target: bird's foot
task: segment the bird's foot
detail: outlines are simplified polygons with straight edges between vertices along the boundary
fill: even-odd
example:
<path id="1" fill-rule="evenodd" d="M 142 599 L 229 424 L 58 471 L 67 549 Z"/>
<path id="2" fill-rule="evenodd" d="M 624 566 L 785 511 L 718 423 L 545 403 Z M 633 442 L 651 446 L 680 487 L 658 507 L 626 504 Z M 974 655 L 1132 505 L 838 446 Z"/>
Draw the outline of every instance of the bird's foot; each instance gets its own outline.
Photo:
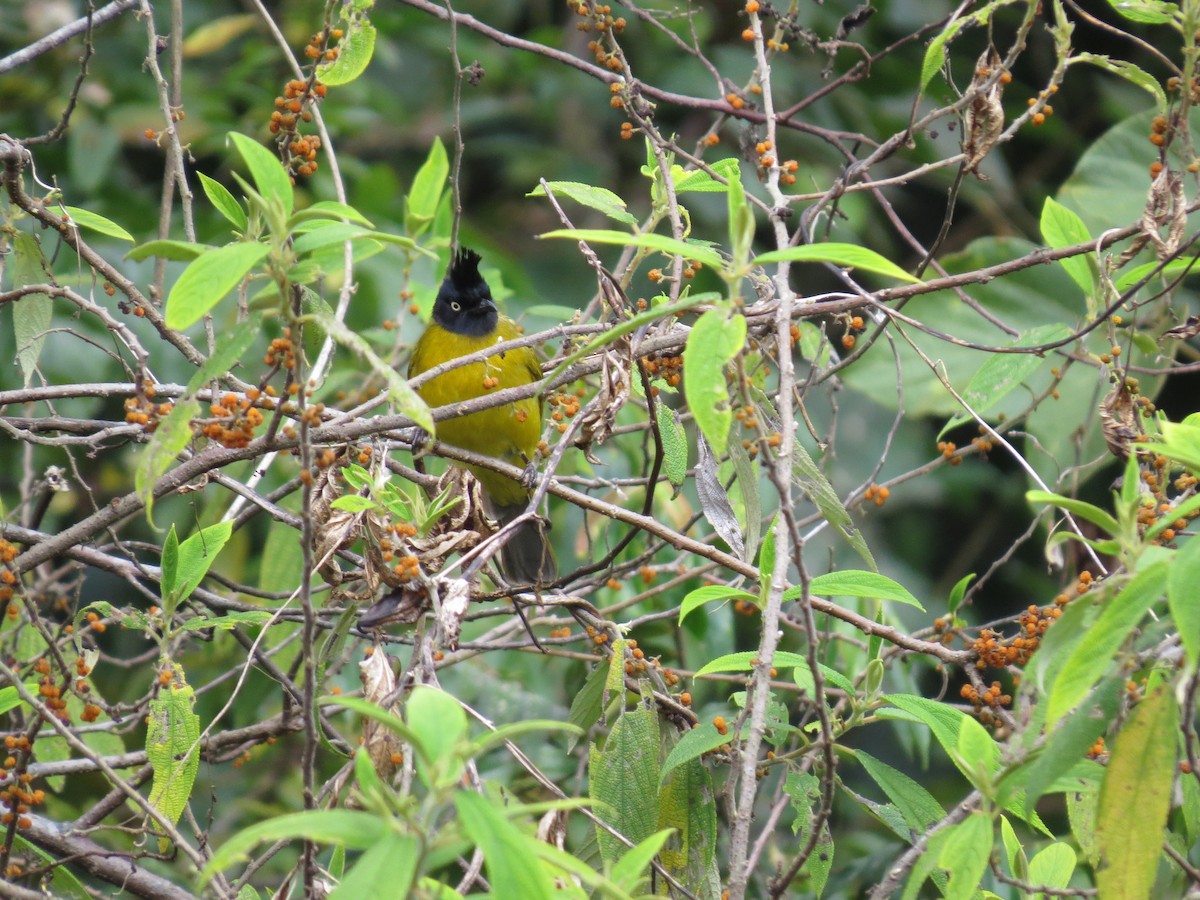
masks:
<path id="1" fill-rule="evenodd" d="M 521 486 L 528 490 L 533 490 L 537 483 L 539 478 L 539 471 L 535 462 L 531 460 L 532 461 L 528 461 L 521 475 L 520 480 Z"/>
<path id="2" fill-rule="evenodd" d="M 411 450 L 413 461 L 415 462 L 427 454 L 431 440 L 429 432 L 422 428 L 418 427 L 413 428 L 411 443 Z"/>

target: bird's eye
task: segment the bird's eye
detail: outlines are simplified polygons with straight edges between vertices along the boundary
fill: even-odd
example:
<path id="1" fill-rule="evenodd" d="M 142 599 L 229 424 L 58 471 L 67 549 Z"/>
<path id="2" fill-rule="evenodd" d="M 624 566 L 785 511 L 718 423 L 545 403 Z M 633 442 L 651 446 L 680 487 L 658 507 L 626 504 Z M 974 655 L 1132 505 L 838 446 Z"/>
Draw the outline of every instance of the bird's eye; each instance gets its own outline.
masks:
<path id="1" fill-rule="evenodd" d="M 455 301 L 451 301 L 450 306 L 453 311 L 457 312 L 461 310 L 461 304 Z"/>

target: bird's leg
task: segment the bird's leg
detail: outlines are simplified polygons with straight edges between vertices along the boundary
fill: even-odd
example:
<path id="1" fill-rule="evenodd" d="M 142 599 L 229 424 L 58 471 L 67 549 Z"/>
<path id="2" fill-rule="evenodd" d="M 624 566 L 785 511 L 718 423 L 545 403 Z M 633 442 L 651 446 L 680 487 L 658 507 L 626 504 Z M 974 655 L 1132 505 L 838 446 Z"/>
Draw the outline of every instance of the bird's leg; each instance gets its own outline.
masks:
<path id="1" fill-rule="evenodd" d="M 414 426 L 412 431 L 411 446 L 412 459 L 415 466 L 428 453 L 430 441 L 430 436 L 429 432 L 418 426 Z M 423 472 L 423 464 L 417 469 Z"/>
<path id="2" fill-rule="evenodd" d="M 519 482 L 524 489 L 531 490 L 536 486 L 539 476 L 539 471 L 535 461 L 530 459 L 523 454 L 521 455 L 525 462 L 524 468 L 520 477 Z"/>

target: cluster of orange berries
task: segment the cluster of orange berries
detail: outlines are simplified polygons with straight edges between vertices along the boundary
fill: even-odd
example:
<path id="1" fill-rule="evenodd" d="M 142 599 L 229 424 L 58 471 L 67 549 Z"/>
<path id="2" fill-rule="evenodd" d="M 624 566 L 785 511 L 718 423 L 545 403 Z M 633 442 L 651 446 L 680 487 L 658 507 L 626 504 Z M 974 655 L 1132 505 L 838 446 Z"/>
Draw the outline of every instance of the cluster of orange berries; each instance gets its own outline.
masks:
<path id="1" fill-rule="evenodd" d="M 987 430 L 983 426 L 979 426 L 980 436 L 972 439 L 971 443 L 980 453 L 985 455 L 993 449 L 994 445 L 992 441 L 988 436 Z"/>
<path id="2" fill-rule="evenodd" d="M 135 396 L 126 399 L 124 403 L 125 413 L 125 422 L 144 426 L 147 433 L 155 432 L 161 419 L 166 417 L 173 409 L 173 403 L 169 401 L 162 403 L 154 403 L 151 399 L 141 396 Z"/>
<path id="3" fill-rule="evenodd" d="M 654 662 L 653 660 L 647 660 L 645 656 L 644 651 L 639 648 L 635 640 L 629 640 L 630 652 L 630 657 L 624 662 L 624 668 L 626 675 L 633 676 L 641 675 L 646 673 Z"/>
<path id="4" fill-rule="evenodd" d="M 327 96 L 327 88 L 314 75 L 307 79 L 294 79 L 287 82 L 282 95 L 276 97 L 268 126 L 270 133 L 277 136 L 279 148 L 288 151 L 285 164 L 292 175 L 310 176 L 318 170 L 317 154 L 321 147 L 320 137 L 299 134 L 299 123 L 312 122 L 312 105 Z M 328 45 L 330 41 L 339 41 L 344 35 L 343 29 L 327 29 L 312 35 L 304 51 L 306 57 L 314 62 L 333 62 L 338 58 L 339 49 Z"/>
<path id="5" fill-rule="evenodd" d="M 1148 466 L 1143 469 L 1140 477 L 1153 496 L 1145 499 L 1136 514 L 1137 522 L 1142 533 L 1164 519 L 1174 517 L 1172 522 L 1152 542 L 1158 544 L 1168 544 L 1175 540 L 1179 532 L 1186 528 L 1191 520 L 1200 516 L 1200 510 L 1190 512 L 1183 516 L 1175 517 L 1175 506 L 1167 493 L 1167 485 L 1171 484 L 1179 494 L 1190 492 L 1200 481 L 1195 475 L 1186 470 L 1171 481 L 1168 469 L 1169 461 L 1159 453 L 1149 457 Z"/>
<path id="6" fill-rule="evenodd" d="M 746 406 L 735 409 L 735 418 L 741 423 L 743 428 L 752 430 L 758 428 L 757 410 L 755 406 L 751 405 Z"/>
<path id="7" fill-rule="evenodd" d="M 609 642 L 609 637 L 607 633 L 598 631 L 594 627 L 589 625 L 586 628 L 587 635 L 598 648 Z"/>
<path id="8" fill-rule="evenodd" d="M 415 536 L 418 528 L 409 523 L 398 523 L 391 526 L 392 531 L 402 542 L 406 539 Z M 384 562 L 391 562 L 394 557 L 394 547 L 390 539 L 384 535 L 379 541 L 379 547 Z M 407 567 L 406 558 L 401 559 L 401 563 Z"/>
<path id="9" fill-rule="evenodd" d="M 623 140 L 629 140 L 633 137 L 634 131 L 634 127 L 632 123 L 628 121 L 626 121 L 621 124 L 620 133 L 620 138 Z"/>
<path id="10" fill-rule="evenodd" d="M 343 29 L 335 28 L 313 33 L 305 49 L 305 56 L 312 60 L 322 60 L 326 62 L 332 62 L 338 58 L 339 52 L 336 48 L 326 47 L 326 40 L 339 41 L 344 35 Z"/>
<path id="11" fill-rule="evenodd" d="M 291 339 L 290 328 L 285 328 L 283 336 L 272 340 L 264 357 L 264 363 L 271 368 L 281 365 L 286 369 L 291 370 L 295 368 L 296 364 L 295 348 Z"/>
<path id="12" fill-rule="evenodd" d="M 401 579 L 410 580 L 416 580 L 420 574 L 420 562 L 418 558 L 410 555 L 399 557 L 399 559 L 393 569 L 394 574 Z"/>
<path id="13" fill-rule="evenodd" d="M 978 691 L 972 684 L 964 684 L 961 690 L 961 696 L 973 705 L 976 717 L 982 724 L 1000 726 L 1001 722 L 994 712 L 1004 707 L 1010 706 L 1012 701 L 1011 695 L 1002 693 L 1000 682 L 994 681 L 982 692 Z"/>
<path id="14" fill-rule="evenodd" d="M 17 547 L 4 539 L 0 539 L 0 563 L 4 564 L 0 571 L 0 602 L 8 603 L 7 614 L 9 619 L 15 620 L 19 614 L 19 605 L 13 600 L 14 592 L 13 586 L 17 581 L 17 575 L 8 565 L 17 557 Z"/>
<path id="15" fill-rule="evenodd" d="M 34 776 L 22 771 L 9 786 L 0 790 L 0 802 L 7 807 L 7 811 L 0 817 L 0 821 L 5 825 L 11 824 L 15 818 L 19 829 L 28 829 L 32 824 L 27 815 L 33 806 L 41 805 L 45 800 L 45 793 L 40 789 L 29 789 Z M 8 781 L 17 765 L 16 753 L 30 754 L 32 746 L 27 736 L 7 735 L 4 740 L 8 752 L 0 772 L 0 781 Z"/>
<path id="16" fill-rule="evenodd" d="M 547 402 L 554 410 L 549 417 L 555 422 L 560 433 L 565 431 L 567 427 L 564 420 L 572 418 L 579 413 L 581 397 L 577 394 L 561 392 L 550 395 Z"/>
<path id="17" fill-rule="evenodd" d="M 1092 588 L 1094 580 L 1090 572 L 1084 570 L 1078 577 L 1073 591 L 1065 591 L 1056 596 L 1052 604 L 1040 608 L 1032 604 L 1018 616 L 1018 633 L 1009 639 L 992 629 L 984 628 L 970 646 L 977 656 L 976 667 L 981 670 L 988 668 L 1001 668 L 1011 665 L 1024 665 L 1038 648 L 1046 631 L 1061 615 L 1062 609 L 1076 596 L 1084 594 Z M 945 620 L 939 619 L 934 622 L 935 630 L 942 631 L 946 628 Z"/>
<path id="18" fill-rule="evenodd" d="M 50 710 L 63 722 L 69 722 L 69 716 L 66 701 L 63 697 L 61 688 L 54 683 L 50 665 L 48 660 L 41 658 L 34 665 L 34 671 L 41 676 L 38 683 L 38 693 L 43 699 L 45 706 Z"/>
<path id="19" fill-rule="evenodd" d="M 847 331 L 842 335 L 841 343 L 844 349 L 848 351 L 853 350 L 857 341 L 857 334 L 862 332 L 865 328 L 865 324 L 862 317 L 857 315 L 850 318 L 847 324 Z"/>
<path id="20" fill-rule="evenodd" d="M 246 396 L 241 398 L 232 393 L 227 393 L 217 402 L 210 404 L 210 412 L 212 420 L 205 422 L 199 430 L 202 435 L 230 449 L 246 447 L 254 437 L 254 430 L 264 422 L 263 413 L 253 405 L 256 398 L 252 399 L 249 390 Z"/>
<path id="21" fill-rule="evenodd" d="M 954 442 L 944 441 L 939 441 L 936 446 L 942 457 L 948 460 L 951 465 L 957 465 L 961 463 L 963 457 L 955 455 L 958 448 Z"/>
<path id="22" fill-rule="evenodd" d="M 570 638 L 572 633 L 571 626 L 564 626 L 550 630 L 548 636 L 553 639 L 563 639 Z"/>
<path id="23" fill-rule="evenodd" d="M 764 140 L 756 143 L 755 150 L 758 156 L 758 165 L 764 172 L 776 166 L 776 157 L 772 153 L 773 145 L 770 140 Z M 781 170 L 780 183 L 787 185 L 795 184 L 796 179 L 794 172 L 798 171 L 798 162 L 792 158 L 778 164 Z"/>
<path id="24" fill-rule="evenodd" d="M 568 0 L 567 6 L 584 20 L 576 24 L 578 31 L 586 33 L 595 32 L 601 35 L 607 34 L 620 35 L 627 26 L 627 20 L 623 17 L 612 17 L 612 5 L 591 3 L 586 0 Z M 613 71 L 620 71 L 624 66 L 618 53 L 608 53 L 599 39 L 592 39 L 587 46 L 594 55 L 596 63 Z"/>
<path id="25" fill-rule="evenodd" d="M 738 599 L 733 605 L 734 611 L 739 614 L 747 616 L 757 614 L 760 610 L 757 604 L 750 600 L 744 599 Z"/>
<path id="26" fill-rule="evenodd" d="M 1039 126 L 1043 125 L 1047 118 L 1053 115 L 1055 109 L 1048 103 L 1042 106 L 1039 111 L 1034 113 L 1031 117 L 1031 123 L 1035 126 Z M 1051 94 L 1056 93 L 1058 89 L 1057 85 L 1052 85 L 1051 87 L 1040 92 L 1038 98 L 1028 98 L 1027 104 L 1030 108 L 1043 101 Z"/>
<path id="27" fill-rule="evenodd" d="M 888 487 L 871 484 L 866 489 L 864 493 L 864 500 L 872 502 L 877 506 L 882 506 L 890 496 L 890 490 Z"/>
<path id="28" fill-rule="evenodd" d="M 648 356 L 643 358 L 642 362 L 647 374 L 651 377 L 661 378 L 669 387 L 676 388 L 681 384 L 683 360 L 682 355 L 672 355 L 670 356 Z"/>
<path id="29" fill-rule="evenodd" d="M 1087 759 L 1098 759 L 1108 752 L 1107 751 L 1104 737 L 1100 735 L 1086 753 Z"/>

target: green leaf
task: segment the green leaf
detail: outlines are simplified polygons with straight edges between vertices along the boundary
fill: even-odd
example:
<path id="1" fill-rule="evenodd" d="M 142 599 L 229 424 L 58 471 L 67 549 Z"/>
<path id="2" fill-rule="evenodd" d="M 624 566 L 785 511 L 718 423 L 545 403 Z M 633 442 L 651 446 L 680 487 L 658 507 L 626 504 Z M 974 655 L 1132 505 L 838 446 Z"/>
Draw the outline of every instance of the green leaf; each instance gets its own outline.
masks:
<path id="1" fill-rule="evenodd" d="M 668 776 L 679 767 L 697 759 L 704 754 L 731 741 L 729 735 L 722 735 L 711 722 L 703 722 L 687 731 L 672 748 L 662 766 L 660 779 L 665 782 Z"/>
<path id="2" fill-rule="evenodd" d="M 568 714 L 568 723 L 586 732 L 598 721 L 603 709 L 603 699 L 608 667 L 601 665 L 594 668 L 588 675 L 583 685 L 573 699 Z M 579 739 L 573 735 L 568 742 L 568 751 L 572 751 Z"/>
<path id="3" fill-rule="evenodd" d="M 367 849 L 340 880 L 339 884 L 328 896 L 329 900 L 361 900 L 365 898 L 388 897 L 407 897 L 416 876 L 418 862 L 421 858 L 420 849 L 416 837 L 387 831 L 381 840 Z"/>
<path id="4" fill-rule="evenodd" d="M 796 441 L 794 445 L 793 476 L 800 487 L 821 513 L 823 517 L 851 546 L 874 571 L 876 565 L 869 548 L 832 485 L 800 441 Z"/>
<path id="5" fill-rule="evenodd" d="M 1176 554 L 1169 568 L 1167 590 L 1169 608 L 1175 623 L 1175 631 L 1179 635 L 1191 667 L 1195 668 L 1200 662 L 1200 588 L 1200 542 L 1193 537 L 1185 543 Z"/>
<path id="6" fill-rule="evenodd" d="M 656 233 L 633 234 L 627 232 L 592 229 L 561 229 L 540 234 L 540 238 L 562 238 L 593 243 L 643 248 L 674 255 L 680 255 L 716 269 L 721 269 L 723 261 L 719 253 L 710 243 L 688 240 L 680 240 Z"/>
<path id="7" fill-rule="evenodd" d="M 706 663 L 695 673 L 695 677 L 721 672 L 753 671 L 758 655 L 757 651 L 740 651 L 718 657 Z M 806 672 L 810 672 L 807 660 L 802 654 L 790 651 L 776 651 L 771 664 L 775 669 L 794 668 Z M 823 664 L 818 664 L 826 681 L 843 690 L 853 693 L 855 689 L 850 679 L 833 669 Z"/>
<path id="8" fill-rule="evenodd" d="M 138 457 L 135 470 L 135 489 L 146 509 L 147 517 L 153 525 L 153 493 L 159 478 L 171 467 L 178 455 L 193 437 L 189 421 L 200 416 L 200 404 L 193 399 L 182 399 L 175 402 L 170 414 L 160 422 L 149 443 Z"/>
<path id="9" fill-rule="evenodd" d="M 248 136 L 235 132 L 229 132 L 228 139 L 234 146 L 247 166 L 259 194 L 266 200 L 277 198 L 283 206 L 284 214 L 289 216 L 294 206 L 294 194 L 290 176 L 277 156 L 270 150 Z"/>
<path id="10" fill-rule="evenodd" d="M 679 165 L 672 166 L 671 171 L 675 193 L 692 192 L 703 192 L 722 193 L 726 192 L 728 183 L 741 180 L 739 160 L 735 158 L 724 158 L 713 162 L 710 167 L 712 171 L 725 181 L 718 180 L 702 169 L 685 170 Z"/>
<path id="11" fill-rule="evenodd" d="M 928 826 L 945 817 L 945 811 L 935 798 L 920 784 L 896 769 L 861 750 L 856 750 L 855 756 L 870 776 L 900 812 L 909 830 L 909 841 L 914 840 L 925 832 Z"/>
<path id="12" fill-rule="evenodd" d="M 36 371 L 52 318 L 53 302 L 50 296 L 44 293 L 29 293 L 12 303 L 13 331 L 16 347 L 16 358 L 23 375 L 23 386 L 28 387 Z M 44 263 L 40 247 L 33 236 L 23 231 L 15 231 L 12 236 L 13 246 L 12 279 L 14 287 L 48 283 L 52 280 L 43 267 Z"/>
<path id="13" fill-rule="evenodd" d="M 638 220 L 626 210 L 626 203 L 619 195 L 604 188 L 577 182 L 555 181 L 546 185 L 553 194 L 567 197 L 585 206 L 603 213 L 610 218 L 628 225 L 636 225 Z M 547 195 L 545 189 L 539 184 L 534 190 L 527 194 L 528 197 L 538 197 Z"/>
<path id="14" fill-rule="evenodd" d="M 206 253 L 218 249 L 215 245 L 211 245 L 174 240 L 152 240 L 133 248 L 126 254 L 126 258 L 135 261 L 141 261 L 151 257 L 160 257 L 168 260 L 189 262 L 196 259 Z"/>
<path id="15" fill-rule="evenodd" d="M 163 598 L 164 618 L 170 619 L 179 605 L 189 597 L 205 576 L 232 533 L 232 521 L 223 521 L 207 527 L 192 535 L 178 545 L 177 569 L 169 596 L 165 588 Z"/>
<path id="16" fill-rule="evenodd" d="M 339 510 L 356 513 L 379 508 L 379 504 L 367 497 L 350 494 L 339 497 L 331 503 L 331 507 Z"/>
<path id="17" fill-rule="evenodd" d="M 445 148 L 439 137 L 435 138 L 426 159 L 418 170 L 406 200 L 405 214 L 406 230 L 414 236 L 419 235 L 434 220 L 449 172 L 449 162 Z"/>
<path id="18" fill-rule="evenodd" d="M 248 859 L 252 849 L 260 843 L 304 839 L 330 844 L 343 845 L 355 850 L 366 850 L 380 842 L 389 831 L 388 822 L 375 813 L 340 809 L 310 810 L 275 817 L 256 824 L 233 835 L 218 848 L 199 876 L 199 883 L 202 888 L 219 872 L 239 861 Z"/>
<path id="19" fill-rule="evenodd" d="M 675 489 L 677 494 L 686 479 L 689 454 L 689 442 L 678 412 L 659 400 L 655 405 L 656 420 L 662 441 L 664 454 L 663 469 L 669 481 Z"/>
<path id="20" fill-rule="evenodd" d="M 953 617 L 956 613 L 966 593 L 967 589 L 976 576 L 975 572 L 965 576 L 956 583 L 951 591 L 947 601 L 947 614 Z"/>
<path id="21" fill-rule="evenodd" d="M 456 780 L 461 769 L 461 763 L 457 758 L 456 748 L 459 742 L 465 740 L 468 726 L 466 714 L 457 700 L 442 690 L 418 685 L 411 693 L 405 706 L 405 719 L 426 759 L 443 766 L 442 777 L 450 781 Z M 430 777 L 430 783 L 446 783 Z"/>
<path id="22" fill-rule="evenodd" d="M 640 706 L 621 715 L 613 726 L 602 748 L 592 743 L 589 754 L 589 788 L 595 814 L 635 844 L 648 838 L 656 832 L 659 815 L 658 799 L 659 775 L 659 729 L 657 712 Z M 597 826 L 596 832 L 602 859 L 609 865 L 615 864 L 625 852 L 625 846 L 604 828 Z M 521 894 L 500 894 L 515 897 Z"/>
<path id="23" fill-rule="evenodd" d="M 845 267 L 852 267 L 888 276 L 910 283 L 920 283 L 920 279 L 914 277 L 898 266 L 877 253 L 866 248 L 851 244 L 837 243 L 821 243 L 797 246 L 768 252 L 754 258 L 754 265 L 762 265 L 778 262 L 826 262 Z"/>
<path id="24" fill-rule="evenodd" d="M 179 542 L 176 528 L 173 522 L 164 541 L 161 557 L 161 580 L 160 585 L 162 597 L 175 597 L 179 571 Z"/>
<path id="25" fill-rule="evenodd" d="M 337 47 L 338 55 L 332 62 L 320 64 L 317 68 L 317 78 L 329 87 L 343 85 L 355 80 L 365 71 L 372 58 L 376 39 L 376 28 L 364 19 L 351 19 L 347 33 Z"/>
<path id="26" fill-rule="evenodd" d="M 77 227 L 89 229 L 108 236 L 134 243 L 135 239 L 131 234 L 118 224 L 102 216 L 88 210 L 71 206 L 63 207 Z"/>
<path id="27" fill-rule="evenodd" d="M 790 772 L 785 781 L 784 790 L 790 800 L 794 818 L 792 828 L 799 844 L 804 845 L 811 834 L 813 811 L 820 806 L 822 799 L 819 778 L 810 772 Z M 819 898 L 823 892 L 833 863 L 834 847 L 826 819 L 821 826 L 821 830 L 812 853 L 801 869 L 802 877 L 806 878 L 805 893 Z"/>
<path id="28" fill-rule="evenodd" d="M 158 698 L 149 701 L 148 726 L 146 741 L 147 759 L 153 770 L 153 781 L 148 800 L 171 822 L 177 822 L 188 802 L 199 766 L 199 717 L 193 712 L 194 692 L 189 686 L 177 687 L 173 682 L 159 692 Z"/>
<path id="29" fill-rule="evenodd" d="M 1092 238 L 1081 217 L 1073 211 L 1048 196 L 1044 202 L 1039 229 L 1050 248 L 1059 249 L 1087 242 Z M 1096 293 L 1098 274 L 1094 256 L 1090 253 L 1085 255 L 1061 259 L 1058 262 L 1088 297 Z"/>
<path id="30" fill-rule="evenodd" d="M 1067 843 L 1055 842 L 1037 853 L 1029 863 L 1029 883 L 1060 890 L 1067 888 L 1076 866 L 1077 858 L 1074 850 Z M 1039 900 L 1047 895 L 1039 894 Z"/>
<path id="31" fill-rule="evenodd" d="M 302 580 L 303 564 L 303 555 L 297 531 L 281 522 L 273 521 L 270 525 L 261 557 L 259 571 L 259 586 L 265 592 L 289 592 L 296 589 Z"/>
<path id="32" fill-rule="evenodd" d="M 1096 525 L 1109 535 L 1117 535 L 1120 531 L 1120 527 L 1115 518 L 1101 508 L 1085 502 L 1061 495 L 1039 490 L 1031 490 L 1026 492 L 1026 499 L 1031 503 L 1041 503 L 1052 504 L 1061 508 L 1074 515 L 1084 519 Z"/>
<path id="33" fill-rule="evenodd" d="M 747 327 L 745 318 L 739 313 L 728 314 L 726 309 L 713 309 L 706 312 L 698 319 L 689 335 L 683 355 L 684 384 L 688 405 L 699 428 L 714 449 L 724 447 L 733 417 L 724 367 L 741 352 L 745 342 Z"/>
<path id="34" fill-rule="evenodd" d="M 1122 291 L 1146 277 L 1155 273 L 1164 281 L 1172 280 L 1186 273 L 1200 274 L 1196 267 L 1196 261 L 1190 256 L 1163 262 L 1157 260 L 1139 265 L 1125 271 L 1114 283 L 1117 290 Z"/>
<path id="35" fill-rule="evenodd" d="M 945 60 L 947 44 L 961 31 L 968 27 L 988 21 L 997 8 L 1016 2 L 1018 0 L 995 0 L 979 10 L 951 21 L 944 30 L 932 40 L 926 50 L 921 69 L 920 89 L 922 93 L 941 68 Z"/>
<path id="36" fill-rule="evenodd" d="M 949 889 L 945 893 L 946 900 L 972 900 L 979 887 L 983 875 L 987 868 L 993 842 L 992 825 L 990 817 L 982 811 L 976 810 L 968 814 L 966 820 L 949 827 L 947 837 L 942 841 L 937 865 L 950 873 Z"/>
<path id="37" fill-rule="evenodd" d="M 1175 775 L 1178 738 L 1178 709 L 1170 684 L 1161 684 L 1135 706 L 1114 743 L 1099 796 L 1097 837 L 1103 863 L 1096 872 L 1098 892 L 1107 900 L 1139 900 L 1152 896 Z"/>
<path id="38" fill-rule="evenodd" d="M 919 696 L 899 694 L 887 695 L 883 698 L 905 714 L 896 716 L 895 711 L 882 707 L 876 714 L 884 718 L 901 718 L 922 723 L 929 727 L 935 738 L 962 773 L 977 787 L 984 786 L 997 769 L 1000 755 L 1000 748 L 979 722 L 954 707 Z"/>
<path id="39" fill-rule="evenodd" d="M 756 228 L 755 216 L 746 198 L 746 192 L 741 182 L 740 176 L 730 180 L 726 190 L 729 245 L 731 251 L 733 271 L 739 273 L 745 271 L 752 249 Z"/>
<path id="40" fill-rule="evenodd" d="M 1103 610 L 1093 626 L 1087 631 L 1063 664 L 1051 688 L 1047 704 L 1047 725 L 1052 726 L 1079 704 L 1103 674 L 1114 664 L 1119 649 L 1153 604 L 1162 597 L 1167 587 L 1168 562 L 1159 561 L 1137 573 L 1116 595 L 1107 598 Z"/>
<path id="41" fill-rule="evenodd" d="M 412 238 L 366 229 L 354 224 L 342 222 L 334 222 L 314 229 L 296 238 L 292 247 L 298 257 L 313 253 L 324 248 L 349 241 L 360 241 L 367 239 L 393 244 L 433 257 L 433 252 L 418 247 Z"/>
<path id="42" fill-rule="evenodd" d="M 261 316 L 253 316 L 236 329 L 221 335 L 211 356 L 200 366 L 189 380 L 185 394 L 173 404 L 171 412 L 160 421 L 147 446 L 138 459 L 135 474 L 135 488 L 146 507 L 148 517 L 152 523 L 153 500 L 152 492 L 157 481 L 170 467 L 178 455 L 193 437 L 189 422 L 200 415 L 200 406 L 193 398 L 196 393 L 213 381 L 225 377 L 240 361 L 243 355 L 261 331 Z"/>
<path id="43" fill-rule="evenodd" d="M 246 213 L 239 202 L 223 185 L 201 172 L 198 172 L 202 187 L 209 200 L 218 211 L 240 232 L 244 233 L 248 223 Z"/>
<path id="44" fill-rule="evenodd" d="M 825 596 L 849 596 L 898 601 L 924 610 L 922 604 L 906 589 L 894 580 L 875 572 L 856 570 L 844 570 L 829 573 L 813 578 L 810 583 L 810 593 Z M 784 600 L 797 599 L 800 595 L 800 587 L 785 590 Z"/>
<path id="45" fill-rule="evenodd" d="M 1179 21 L 1180 11 L 1179 4 L 1168 2 L 1164 0 L 1109 0 L 1109 5 L 1118 13 L 1124 17 L 1133 21 L 1146 24 L 1174 24 Z"/>
<path id="46" fill-rule="evenodd" d="M 743 590 L 722 585 L 707 585 L 690 591 L 684 598 L 680 606 L 678 622 L 681 623 L 687 615 L 704 604 L 730 599 L 739 600 L 745 600 L 758 604 L 759 596 Z"/>
<path id="47" fill-rule="evenodd" d="M 269 253 L 268 246 L 256 242 L 230 244 L 204 253 L 189 264 L 170 291 L 165 316 L 167 326 L 182 331 L 196 323 L 242 280 Z"/>
<path id="48" fill-rule="evenodd" d="M 1018 786 L 1024 781 L 1026 803 L 1031 806 L 1057 781 L 1068 773 L 1077 761 L 1083 758 L 1098 736 L 1102 735 L 1116 718 L 1124 684 L 1124 677 L 1120 672 L 1101 681 L 1093 690 L 1085 702 L 1063 719 L 1049 735 L 1045 748 L 1010 778 L 1007 773 L 1002 781 L 1002 788 L 1013 782 Z"/>
<path id="49" fill-rule="evenodd" d="M 972 377 L 961 393 L 964 401 L 976 414 L 983 415 L 1014 390 L 1023 385 L 1030 376 L 1048 363 L 1045 357 L 1031 353 L 991 353 Z M 1067 337 L 1073 332 L 1068 326 L 1060 324 L 1035 326 L 1009 345 L 1013 347 L 1028 347 L 1045 345 Z M 974 419 L 970 413 L 962 413 L 949 420 L 938 434 L 939 441 L 948 431 Z"/>
<path id="50" fill-rule="evenodd" d="M 373 228 L 373 223 L 355 208 L 341 202 L 330 200 L 322 200 L 313 203 L 301 210 L 294 213 L 290 221 L 294 224 L 315 220 L 323 220 L 338 221 L 343 220 L 369 228 Z"/>
<path id="51" fill-rule="evenodd" d="M 366 340 L 335 317 L 327 305 L 321 304 L 313 309 L 314 319 L 335 341 L 366 360 L 370 365 L 372 370 L 386 381 L 389 387 L 389 400 L 401 414 L 408 416 L 413 422 L 431 435 L 435 434 L 436 429 L 429 407 L 396 370 L 378 355 Z"/>
<path id="52" fill-rule="evenodd" d="M 627 850 L 612 868 L 610 878 L 632 894 L 639 883 L 647 877 L 646 873 L 649 867 L 672 834 L 672 829 L 668 828 L 659 831 Z"/>
<path id="53" fill-rule="evenodd" d="M 1087 52 L 1077 54 L 1068 60 L 1069 65 L 1081 62 L 1092 64 L 1120 77 L 1154 96 L 1157 112 L 1164 113 L 1167 107 L 1167 97 L 1158 79 L 1132 63 L 1123 60 L 1113 59 L 1105 55 Z"/>
<path id="54" fill-rule="evenodd" d="M 685 761 L 674 760 L 670 754 L 664 766 L 664 783 L 659 792 L 660 803 L 659 828 L 674 828 L 676 833 L 662 850 L 661 861 L 670 872 L 677 874 L 705 869 L 714 861 L 718 835 L 717 813 L 714 788 L 708 769 L 693 755 Z M 698 728 L 683 735 L 685 739 Z M 709 724 L 708 728 L 715 734 L 715 728 Z"/>
<path id="55" fill-rule="evenodd" d="M 529 900 L 553 900 L 555 895 L 525 836 L 497 810 L 493 804 L 480 795 L 459 790 L 455 795 L 454 802 L 464 830 L 484 854 L 488 879 L 493 897 L 529 898 Z"/>

